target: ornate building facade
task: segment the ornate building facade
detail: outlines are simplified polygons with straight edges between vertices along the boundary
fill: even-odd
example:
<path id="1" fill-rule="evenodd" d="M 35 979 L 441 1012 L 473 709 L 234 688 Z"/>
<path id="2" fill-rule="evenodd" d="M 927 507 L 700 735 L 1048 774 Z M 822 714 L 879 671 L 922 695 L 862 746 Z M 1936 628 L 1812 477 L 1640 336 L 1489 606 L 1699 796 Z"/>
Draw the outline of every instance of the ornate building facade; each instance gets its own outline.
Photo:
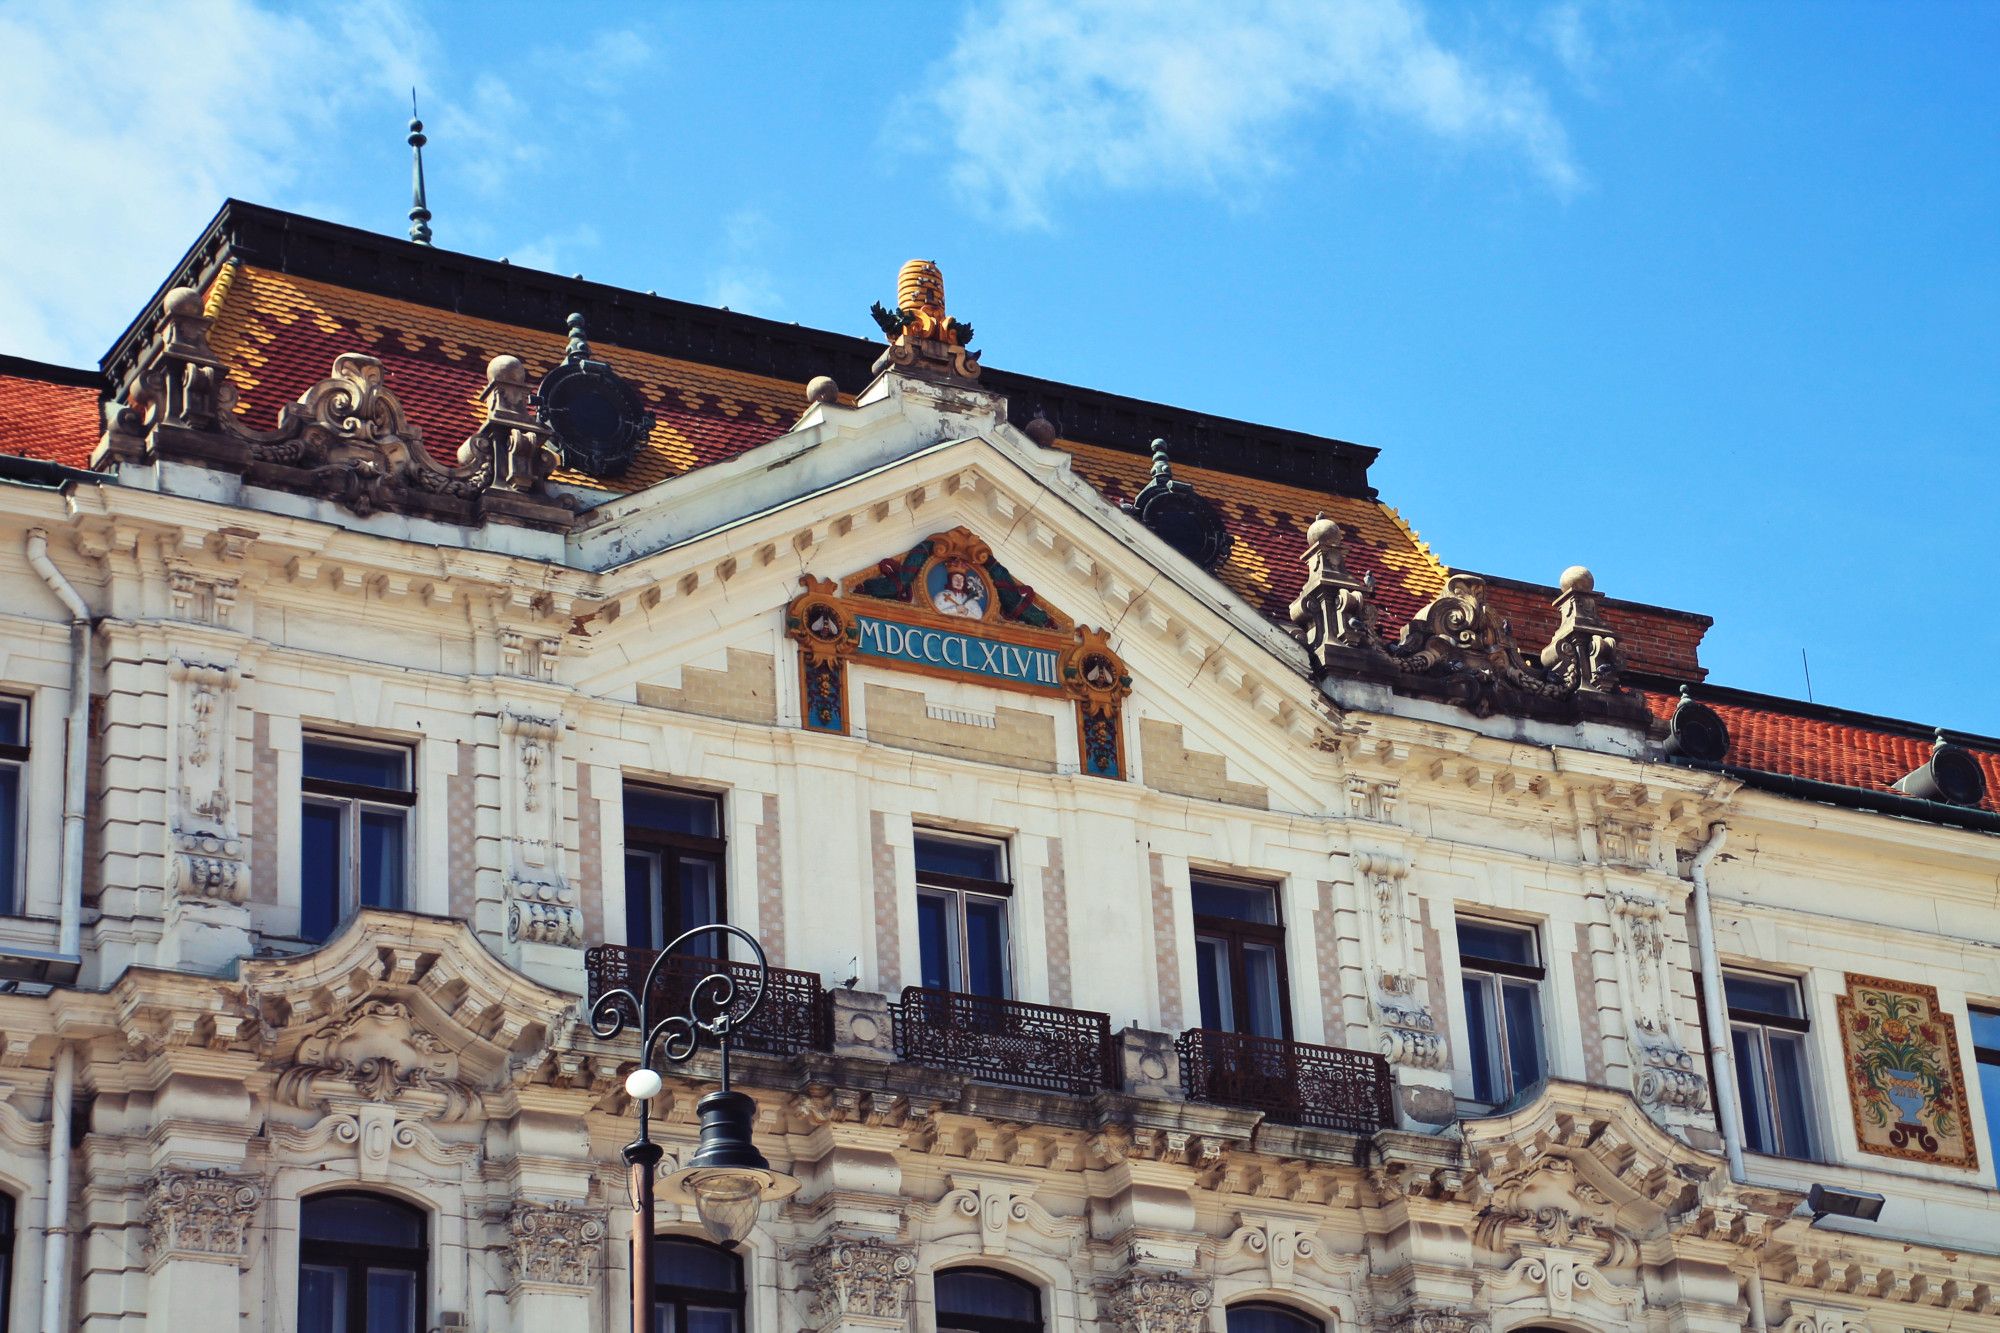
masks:
<path id="1" fill-rule="evenodd" d="M 95 372 L 0 361 L 0 822 L 7 834 L 0 941 L 0 1192 L 7 1329 L 625 1329 L 630 1041 L 594 1038 L 587 1009 L 684 927 L 726 920 L 756 933 L 777 970 L 733 1057 L 765 1155 L 802 1185 L 729 1251 L 671 1206 L 661 1215 L 658 1298 L 691 1333 L 1346 1333 L 1350 1330 L 2000 1330 L 1994 1147 L 2000 1102 L 2000 745 L 1711 685 L 1697 658 L 1705 617 L 1610 598 L 1580 566 L 1546 586 L 1445 566 L 1368 482 L 1373 450 L 982 368 L 932 266 L 908 265 L 874 344 L 527 271 L 231 202 Z M 673 1170 L 715 1063 L 703 1056 L 657 1102 Z"/>

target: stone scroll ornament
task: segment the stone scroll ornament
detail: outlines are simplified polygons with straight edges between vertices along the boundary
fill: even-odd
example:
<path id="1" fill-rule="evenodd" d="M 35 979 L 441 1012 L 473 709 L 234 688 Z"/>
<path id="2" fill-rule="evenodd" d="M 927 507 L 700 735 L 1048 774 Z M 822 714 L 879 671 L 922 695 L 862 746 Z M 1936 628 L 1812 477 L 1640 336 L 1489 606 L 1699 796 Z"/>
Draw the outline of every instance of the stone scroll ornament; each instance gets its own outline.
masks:
<path id="1" fill-rule="evenodd" d="M 1929 986 L 1847 973 L 1845 993 L 1835 999 L 1858 1147 L 1866 1153 L 1976 1170 L 1979 1157 L 1969 1121 L 1967 1092 L 1951 1017 L 1941 1011 L 1936 990 Z"/>
<path id="2" fill-rule="evenodd" d="M 1117 779 L 1127 776 L 1121 708 L 1133 685 L 1129 670 L 1110 646 L 1107 631 L 1080 626 L 1046 603 L 995 559 L 989 545 L 965 528 L 930 535 L 906 552 L 840 581 L 801 576 L 804 591 L 787 606 L 787 635 L 799 643 L 803 724 L 808 730 L 847 735 L 851 723 L 846 682 L 849 662 L 1073 700 L 1077 706 L 1080 768 L 1089 775 Z"/>

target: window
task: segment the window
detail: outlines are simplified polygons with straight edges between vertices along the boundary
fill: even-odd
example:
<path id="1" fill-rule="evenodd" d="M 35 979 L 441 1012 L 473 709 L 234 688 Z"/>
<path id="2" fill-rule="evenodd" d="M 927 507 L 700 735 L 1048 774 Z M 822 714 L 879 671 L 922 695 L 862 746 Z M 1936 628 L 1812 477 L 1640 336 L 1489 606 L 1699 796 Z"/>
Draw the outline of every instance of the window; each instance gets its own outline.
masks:
<path id="1" fill-rule="evenodd" d="M 624 789 L 625 877 L 627 944 L 640 948 L 662 948 L 687 930 L 726 921 L 724 866 L 725 841 L 721 834 L 721 800 L 714 795 L 631 785 Z M 728 942 L 712 934 L 693 943 L 694 952 L 726 957 Z"/>
<path id="2" fill-rule="evenodd" d="M 299 1333 L 419 1333 L 427 1327 L 426 1220 L 418 1209 L 391 1199 L 363 1193 L 344 1192 L 309 1197 L 300 1204 Z"/>
<path id="3" fill-rule="evenodd" d="M 19 894 L 24 839 L 22 831 L 24 771 L 28 757 L 27 704 L 22 699 L 0 696 L 0 915 L 18 915 L 26 908 Z"/>
<path id="4" fill-rule="evenodd" d="M 977 1268 L 952 1268 L 935 1273 L 934 1298 L 938 1333 L 1039 1333 L 1043 1326 L 1039 1291 L 1030 1284 L 1003 1273 Z"/>
<path id="5" fill-rule="evenodd" d="M 1005 844 L 999 840 L 919 831 L 915 837 L 922 985 L 927 988 L 1001 998 L 1011 994 L 1007 904 L 1012 892 L 1007 869 Z"/>
<path id="6" fill-rule="evenodd" d="M 9 1326 L 9 1313 L 14 1265 L 13 1260 L 15 1232 L 15 1204 L 11 1196 L 0 1194 L 0 1333 L 7 1333 Z"/>
<path id="7" fill-rule="evenodd" d="M 404 747 L 307 736 L 303 745 L 301 837 L 301 937 L 313 941 L 325 941 L 344 920 L 360 907 L 404 908 L 406 900 L 408 811 L 415 801 L 410 750 Z"/>
<path id="8" fill-rule="evenodd" d="M 1991 1160 L 2000 1165 L 2000 1012 L 1974 1008 L 1970 1013 L 1977 1076 L 1986 1117 Z"/>
<path id="9" fill-rule="evenodd" d="M 654 1243 L 655 1333 L 741 1333 L 744 1319 L 744 1288 L 740 1260 L 732 1253 L 705 1241 L 679 1237 L 656 1237 Z"/>
<path id="10" fill-rule="evenodd" d="M 1798 982 L 1794 978 L 1726 971 L 1723 978 L 1746 1146 L 1750 1152 L 1809 1160 L 1814 1154 L 1808 1111 L 1810 1105 L 1805 1036 L 1809 1029 Z"/>
<path id="11" fill-rule="evenodd" d="M 1198 874 L 1190 877 L 1202 1027 L 1209 1029 L 1280 1039 L 1289 1035 L 1288 991 L 1283 942 L 1275 886 Z"/>
<path id="12" fill-rule="evenodd" d="M 1494 1107 L 1506 1102 L 1544 1077 L 1538 991 L 1544 975 L 1534 928 L 1461 917 L 1456 921 L 1468 1039 L 1467 1043 L 1474 1100 Z"/>
<path id="13" fill-rule="evenodd" d="M 1227 1333 L 1322 1333 L 1322 1326 L 1320 1322 L 1290 1308 L 1266 1303 L 1247 1303 L 1229 1306 L 1227 1310 Z"/>

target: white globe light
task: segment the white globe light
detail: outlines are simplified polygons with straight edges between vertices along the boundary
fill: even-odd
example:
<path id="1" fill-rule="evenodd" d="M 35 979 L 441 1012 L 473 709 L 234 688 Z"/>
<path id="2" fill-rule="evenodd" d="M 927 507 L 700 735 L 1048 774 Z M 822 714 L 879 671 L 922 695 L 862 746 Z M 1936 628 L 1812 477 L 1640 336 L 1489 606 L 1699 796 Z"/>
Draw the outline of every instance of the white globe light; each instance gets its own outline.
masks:
<path id="1" fill-rule="evenodd" d="M 633 1071 L 625 1080 L 625 1090 L 628 1096 L 636 1101 L 649 1101 L 661 1092 L 663 1085 L 661 1075 L 649 1068 L 641 1067 Z"/>

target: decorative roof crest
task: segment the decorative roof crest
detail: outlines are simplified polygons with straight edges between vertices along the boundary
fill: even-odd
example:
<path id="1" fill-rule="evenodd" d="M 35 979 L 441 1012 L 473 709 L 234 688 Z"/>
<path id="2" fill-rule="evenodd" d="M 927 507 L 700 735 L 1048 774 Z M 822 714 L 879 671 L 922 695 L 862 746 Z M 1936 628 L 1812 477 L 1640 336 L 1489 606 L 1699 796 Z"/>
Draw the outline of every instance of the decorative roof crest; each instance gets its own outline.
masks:
<path id="1" fill-rule="evenodd" d="M 891 344 L 873 366 L 877 374 L 894 366 L 972 382 L 980 377 L 979 353 L 969 351 L 973 327 L 947 315 L 942 274 L 935 262 L 913 258 L 902 266 L 898 279 L 897 306 L 891 311 L 877 302 L 871 306 L 871 314 Z"/>

